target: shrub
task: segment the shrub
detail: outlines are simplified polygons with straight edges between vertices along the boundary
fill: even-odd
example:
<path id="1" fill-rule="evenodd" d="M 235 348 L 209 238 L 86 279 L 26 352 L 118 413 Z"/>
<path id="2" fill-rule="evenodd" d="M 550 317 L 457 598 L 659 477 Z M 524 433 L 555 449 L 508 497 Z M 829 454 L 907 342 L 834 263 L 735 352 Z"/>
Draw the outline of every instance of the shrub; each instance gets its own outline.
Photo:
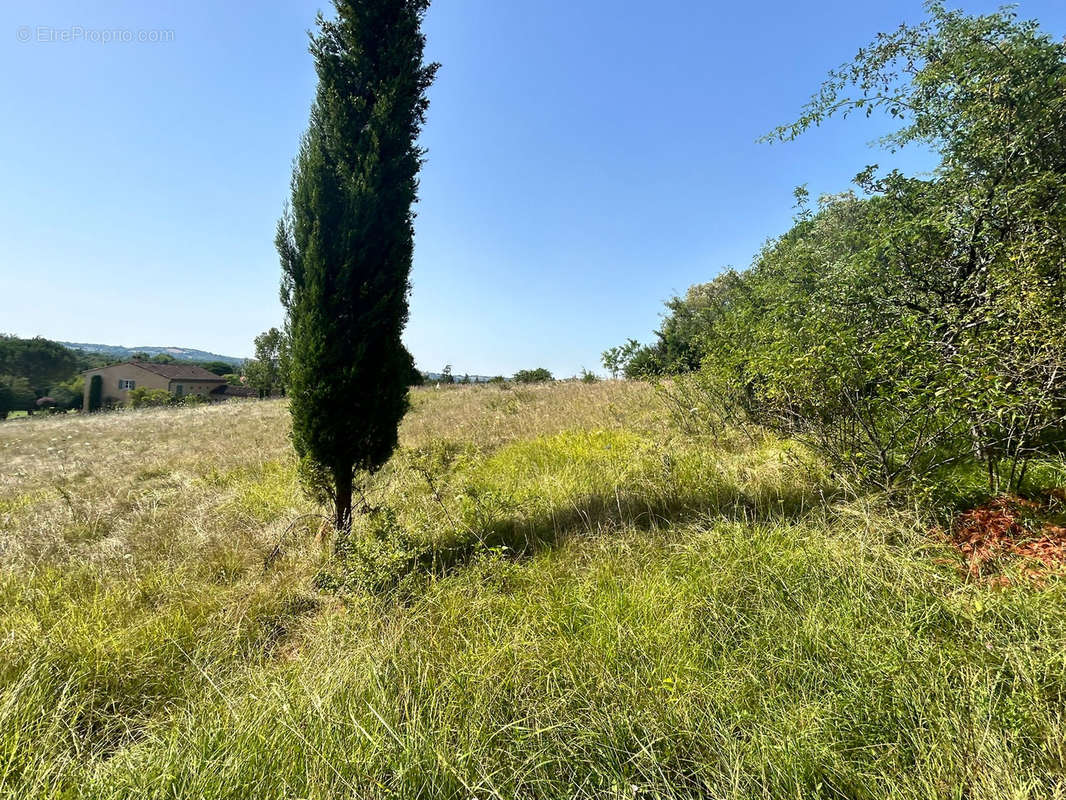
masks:
<path id="1" fill-rule="evenodd" d="M 1066 183 L 1066 113 L 1059 102 L 1066 75 L 1066 48 L 1006 11 L 972 18 L 933 3 L 928 21 L 880 36 L 851 63 L 833 72 L 795 123 L 781 127 L 767 138 L 790 139 L 834 114 L 880 107 L 903 124 L 884 140 L 891 148 L 916 141 L 936 149 L 942 159 L 931 177 L 911 178 L 895 172 L 879 177 L 871 166 L 854 179 L 861 192 L 825 197 L 810 211 L 805 188 L 796 190 L 798 214 L 792 229 L 766 245 L 749 270 L 693 287 L 684 299 L 674 299 L 654 346 L 617 348 L 604 355 L 608 368 L 624 368 L 627 376 L 684 372 L 701 362 L 711 394 L 722 390 L 755 421 L 817 446 L 838 471 L 865 485 L 890 492 L 941 481 L 944 468 L 984 469 L 990 493 L 1021 491 L 1029 461 L 1057 452 L 1066 438 L 1066 257 Z"/>
<path id="2" fill-rule="evenodd" d="M 361 590 L 379 592 L 394 588 L 406 577 L 412 575 L 414 566 L 429 548 L 413 538 L 399 522 L 394 511 L 388 508 L 380 508 L 358 517 L 353 522 L 351 530 L 340 534 L 334 548 L 336 559 L 327 569 L 317 575 L 315 582 L 319 588 L 335 591 Z"/>
<path id="3" fill-rule="evenodd" d="M 172 401 L 172 395 L 168 391 L 160 389 L 137 388 L 130 391 L 127 402 L 128 407 L 133 408 L 138 408 L 155 407 L 169 405 Z"/>
<path id="4" fill-rule="evenodd" d="M 519 371 L 514 374 L 513 379 L 514 383 L 531 383 L 550 382 L 554 380 L 552 373 L 545 368 L 539 368 Z"/>

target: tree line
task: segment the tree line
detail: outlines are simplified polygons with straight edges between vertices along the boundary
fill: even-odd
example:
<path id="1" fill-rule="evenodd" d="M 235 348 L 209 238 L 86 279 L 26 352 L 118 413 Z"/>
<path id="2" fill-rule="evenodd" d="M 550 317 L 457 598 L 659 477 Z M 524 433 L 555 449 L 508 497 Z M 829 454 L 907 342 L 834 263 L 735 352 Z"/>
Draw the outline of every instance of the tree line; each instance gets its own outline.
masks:
<path id="1" fill-rule="evenodd" d="M 630 341 L 603 354 L 606 369 L 631 377 L 688 374 L 721 411 L 811 441 L 841 473 L 883 490 L 936 486 L 961 469 L 979 468 L 992 491 L 1018 491 L 1034 462 L 1063 453 L 1066 433 L 1066 47 L 1009 10 L 973 17 L 932 3 L 927 20 L 880 35 L 851 62 L 833 71 L 796 121 L 771 132 L 767 140 L 788 141 L 833 115 L 885 113 L 900 123 L 883 146 L 925 145 L 941 157 L 933 175 L 920 177 L 868 167 L 855 176 L 855 188 L 811 203 L 805 188 L 797 189 L 797 214 L 792 229 L 765 245 L 748 270 L 730 270 L 672 300 L 652 345 Z"/>

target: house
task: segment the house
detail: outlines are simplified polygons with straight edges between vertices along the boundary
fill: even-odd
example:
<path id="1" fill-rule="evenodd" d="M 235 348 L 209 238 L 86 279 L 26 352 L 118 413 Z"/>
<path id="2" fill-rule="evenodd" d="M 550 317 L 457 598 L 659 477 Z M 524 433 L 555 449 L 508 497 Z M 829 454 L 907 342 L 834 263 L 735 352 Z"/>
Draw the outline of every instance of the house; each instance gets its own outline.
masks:
<path id="1" fill-rule="evenodd" d="M 168 391 L 177 398 L 196 393 L 210 401 L 219 401 L 233 397 L 256 397 L 259 393 L 248 387 L 230 386 L 223 378 L 199 366 L 176 363 L 159 363 L 140 361 L 131 361 L 84 371 L 83 410 L 89 410 L 89 400 L 93 379 L 99 375 L 101 382 L 101 406 L 125 404 L 132 389 L 143 388 Z"/>

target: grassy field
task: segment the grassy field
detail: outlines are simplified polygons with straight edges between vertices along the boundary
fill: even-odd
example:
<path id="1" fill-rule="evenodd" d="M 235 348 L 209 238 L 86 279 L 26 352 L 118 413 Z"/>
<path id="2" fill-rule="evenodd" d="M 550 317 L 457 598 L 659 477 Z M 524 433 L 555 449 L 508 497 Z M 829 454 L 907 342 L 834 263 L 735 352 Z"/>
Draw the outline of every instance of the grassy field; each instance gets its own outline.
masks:
<path id="1" fill-rule="evenodd" d="M 417 390 L 393 461 L 370 483 L 353 537 L 336 559 L 318 508 L 300 494 L 282 401 L 7 421 L 0 434 L 0 796 L 134 798 L 502 797 L 507 798 L 1066 798 L 1066 597 L 1060 577 L 998 585 L 968 578 L 957 553 L 938 542 L 919 513 L 840 496 L 826 472 L 801 447 L 754 431 L 702 434 L 642 383 L 607 382 L 510 388 L 478 386 Z"/>

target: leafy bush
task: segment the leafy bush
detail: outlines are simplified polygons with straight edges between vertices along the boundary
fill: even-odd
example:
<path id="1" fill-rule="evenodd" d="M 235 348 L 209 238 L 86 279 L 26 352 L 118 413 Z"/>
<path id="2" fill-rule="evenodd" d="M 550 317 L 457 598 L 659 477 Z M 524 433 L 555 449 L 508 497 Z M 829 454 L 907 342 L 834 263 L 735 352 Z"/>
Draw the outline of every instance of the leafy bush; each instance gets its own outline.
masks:
<path id="1" fill-rule="evenodd" d="M 530 383 L 549 382 L 554 380 L 552 373 L 545 368 L 535 368 L 537 369 L 520 370 L 514 374 L 513 379 L 514 383 Z"/>
<path id="2" fill-rule="evenodd" d="M 844 475 L 887 492 L 939 480 L 944 469 L 982 465 L 992 492 L 1022 488 L 1030 460 L 1058 451 L 1066 440 L 1066 108 L 1060 101 L 1066 81 L 1066 48 L 1005 11 L 974 18 L 933 5 L 929 21 L 881 36 L 852 63 L 834 71 L 796 123 L 777 129 L 771 138 L 790 139 L 834 113 L 881 107 L 904 124 L 888 141 L 890 147 L 919 142 L 938 151 L 942 161 L 931 178 L 917 179 L 868 167 L 855 178 L 865 197 L 849 193 L 822 198 L 814 212 L 808 208 L 805 188 L 797 190 L 797 218 L 791 230 L 767 244 L 749 271 L 726 273 L 672 301 L 654 345 L 641 347 L 634 341 L 605 353 L 605 365 L 630 377 L 690 372 L 699 366 L 706 392 L 726 395 L 725 407 L 741 407 L 752 421 L 810 441 Z"/>
<path id="3" fill-rule="evenodd" d="M 164 406 L 172 403 L 173 397 L 170 392 L 160 389 L 151 389 L 142 387 L 131 390 L 128 395 L 127 404 L 129 408 L 140 408 Z"/>
<path id="4" fill-rule="evenodd" d="M 315 583 L 320 588 L 332 591 L 349 591 L 357 589 L 373 592 L 379 592 L 394 588 L 413 573 L 413 567 L 430 548 L 411 537 L 397 519 L 395 512 L 388 508 L 376 509 L 353 520 L 352 529 L 339 535 L 334 547 L 335 558 L 328 568 L 317 575 Z"/>

